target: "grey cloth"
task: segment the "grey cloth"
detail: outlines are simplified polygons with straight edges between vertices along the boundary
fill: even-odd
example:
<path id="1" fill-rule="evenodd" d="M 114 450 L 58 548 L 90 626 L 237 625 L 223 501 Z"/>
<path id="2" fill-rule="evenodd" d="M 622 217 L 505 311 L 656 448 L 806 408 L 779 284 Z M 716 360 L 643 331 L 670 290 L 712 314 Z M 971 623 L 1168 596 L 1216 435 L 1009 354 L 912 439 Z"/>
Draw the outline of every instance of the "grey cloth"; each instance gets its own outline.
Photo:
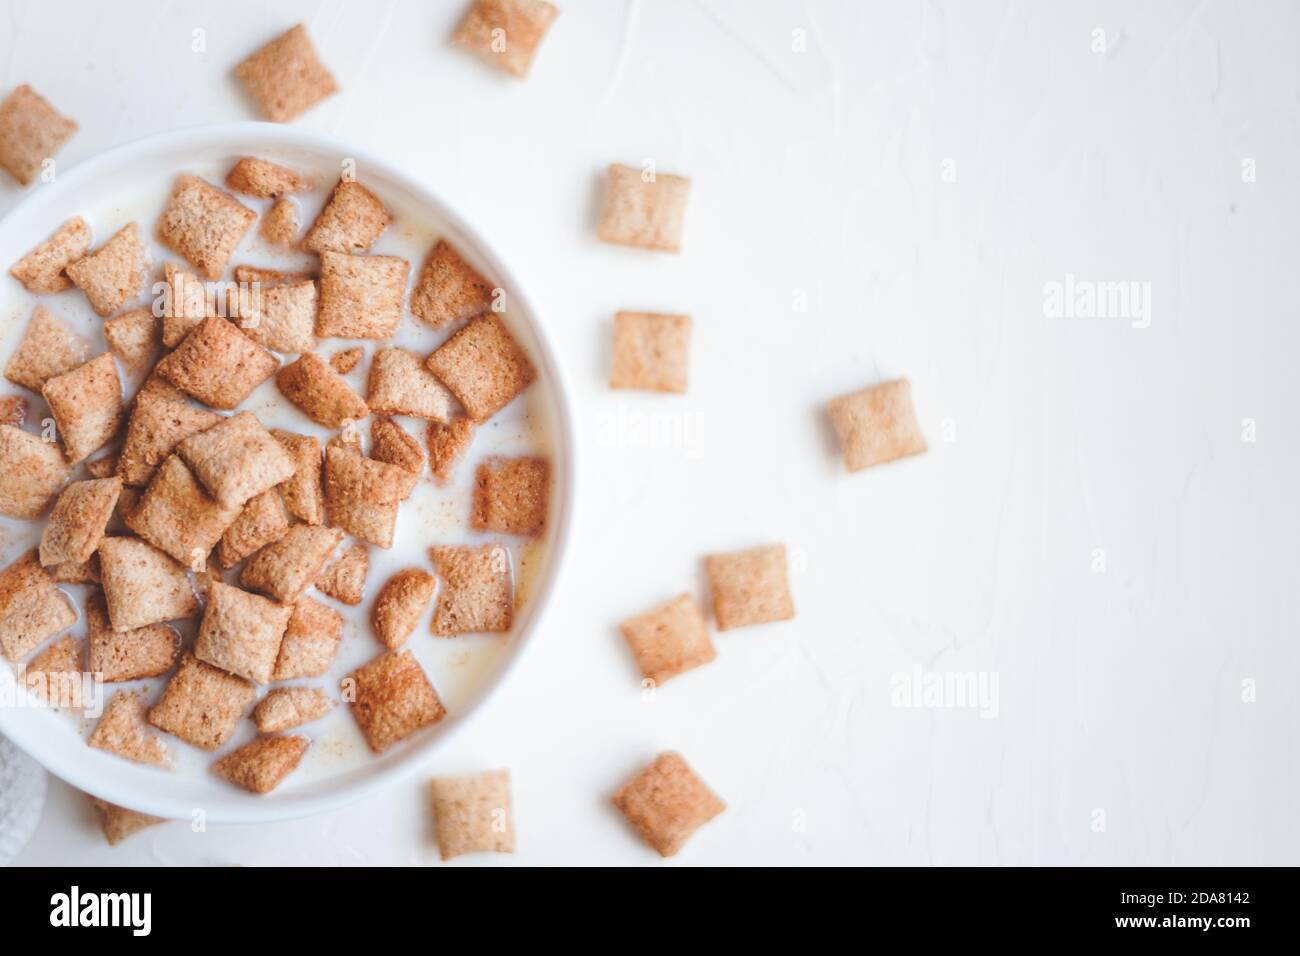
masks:
<path id="1" fill-rule="evenodd" d="M 0 737 L 0 866 L 6 866 L 14 860 L 30 839 L 37 827 L 45 801 L 47 784 L 46 771 L 34 760 L 5 738 Z"/>

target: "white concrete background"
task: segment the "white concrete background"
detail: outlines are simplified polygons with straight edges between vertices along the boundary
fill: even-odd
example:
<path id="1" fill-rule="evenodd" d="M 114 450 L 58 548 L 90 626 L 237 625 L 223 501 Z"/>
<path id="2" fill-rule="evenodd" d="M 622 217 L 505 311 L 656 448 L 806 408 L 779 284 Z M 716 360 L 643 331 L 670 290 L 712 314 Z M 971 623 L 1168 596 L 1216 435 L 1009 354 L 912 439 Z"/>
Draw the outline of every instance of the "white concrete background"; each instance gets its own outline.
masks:
<path id="1" fill-rule="evenodd" d="M 555 612 L 521 669 L 471 731 L 437 754 L 428 771 L 512 769 L 520 853 L 465 862 L 656 864 L 606 802 L 626 774 L 661 748 L 679 748 L 730 806 L 676 857 L 676 864 L 1197 864 L 1298 863 L 1296 553 L 1300 530 L 1296 373 L 1300 186 L 1300 15 L 1290 2 L 876 3 L 568 0 L 522 85 L 447 45 L 463 3 L 76 3 L 8 1 L 0 29 L 5 88 L 28 80 L 82 126 L 59 158 L 66 166 L 136 137 L 179 126 L 253 117 L 229 72 L 254 46 L 303 19 L 344 91 L 299 121 L 385 153 L 447 195 L 504 253 L 542 309 L 573 381 L 585 452 L 578 547 Z M 158 828 L 112 851 L 102 843 L 79 796 L 58 784 L 21 863 L 324 864 L 436 862 L 424 787 L 413 783 L 335 814 L 272 827 Z M 769 541 L 785 541 L 794 555 L 795 621 L 718 636 L 718 660 L 643 699 L 615 622 L 700 582 L 701 554 Z M 606 162 L 647 160 L 694 179 L 684 253 L 678 258 L 600 245 L 592 233 L 598 177 Z M 829 396 L 898 375 L 910 376 L 931 453 L 853 476 L 838 466 L 819 407 Z M 610 392 L 605 385 L 611 314 L 619 308 L 689 312 L 695 320 L 690 394 L 683 399 Z M 1151 283 L 1151 324 L 1045 317 L 1043 284 L 1066 277 Z M 998 715 L 893 707 L 890 676 L 917 666 L 997 674 Z M 646 415 L 679 429 L 677 439 L 636 447 Z M 206 30 L 206 53 L 191 52 L 192 30 Z"/>

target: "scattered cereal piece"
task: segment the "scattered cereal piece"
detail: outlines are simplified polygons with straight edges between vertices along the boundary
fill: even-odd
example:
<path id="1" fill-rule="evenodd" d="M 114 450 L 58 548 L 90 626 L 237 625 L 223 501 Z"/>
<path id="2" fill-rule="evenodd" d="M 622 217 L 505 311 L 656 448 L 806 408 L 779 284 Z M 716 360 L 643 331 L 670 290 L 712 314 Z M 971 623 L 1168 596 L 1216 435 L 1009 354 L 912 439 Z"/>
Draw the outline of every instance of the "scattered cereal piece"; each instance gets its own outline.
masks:
<path id="1" fill-rule="evenodd" d="M 394 347 L 379 349 L 374 355 L 368 376 L 367 403 L 372 411 L 383 414 L 409 416 L 444 422 L 451 416 L 452 395 L 423 364 L 417 355 L 407 350 Z"/>
<path id="2" fill-rule="evenodd" d="M 115 846 L 131 836 L 149 827 L 169 821 L 164 818 L 157 817 L 135 811 L 91 797 L 90 801 L 98 816 L 104 837 L 110 846 Z"/>
<path id="3" fill-rule="evenodd" d="M 281 642 L 294 608 L 214 580 L 210 585 L 207 603 L 194 649 L 196 658 L 233 674 L 264 684 L 269 682 L 278 656 Z"/>
<path id="4" fill-rule="evenodd" d="M 226 505 L 209 494 L 179 457 L 172 455 L 160 466 L 140 501 L 124 520 L 128 528 L 184 566 L 197 570 L 205 564 L 211 551 L 240 512 L 241 504 Z"/>
<path id="5" fill-rule="evenodd" d="M 385 548 L 391 547 L 400 502 L 410 493 L 412 477 L 410 473 L 398 466 L 367 458 L 352 448 L 336 445 L 326 449 L 325 492 L 329 520 L 336 526 L 364 541 Z"/>
<path id="6" fill-rule="evenodd" d="M 275 357 L 251 340 L 231 322 L 221 318 L 209 317 L 188 334 L 175 350 L 163 358 L 156 367 L 157 371 L 183 391 L 211 407 L 222 409 L 234 409 L 259 385 L 274 374 L 280 365 Z"/>
<path id="7" fill-rule="evenodd" d="M 240 412 L 221 421 L 207 430 L 187 437 L 178 444 L 177 452 L 212 495 L 223 504 L 239 507 L 253 497 L 294 476 L 296 469 L 294 460 L 251 412 Z"/>
<path id="8" fill-rule="evenodd" d="M 899 379 L 833 399 L 827 406 L 832 423 L 838 436 L 846 466 L 851 472 L 927 451 L 927 445 L 915 414 L 909 380 Z"/>
<path id="9" fill-rule="evenodd" d="M 349 253 L 368 250 L 392 221 L 391 215 L 378 198 L 354 180 L 341 179 L 334 188 L 328 200 L 302 242 L 302 248 L 322 255 L 326 252 Z"/>
<path id="10" fill-rule="evenodd" d="M 295 462 L 294 475 L 278 486 L 285 506 L 291 515 L 309 524 L 318 525 L 324 520 L 324 502 L 322 486 L 322 450 L 319 438 L 273 429 L 272 434 Z"/>
<path id="11" fill-rule="evenodd" d="M 180 650 L 180 635 L 167 624 L 157 623 L 118 632 L 111 627 L 103 597 L 96 595 L 87 600 L 85 610 L 89 644 L 87 671 L 103 682 L 123 682 L 159 676 L 168 672 L 175 666 Z"/>
<path id="12" fill-rule="evenodd" d="M 66 595 L 58 589 L 40 564 L 35 550 L 30 550 L 0 571 L 0 650 L 9 661 L 17 661 L 33 650 L 44 640 L 75 623 L 77 615 Z"/>
<path id="13" fill-rule="evenodd" d="M 259 284 L 252 289 L 246 300 L 241 300 L 239 311 L 239 326 L 250 339 L 270 349 L 286 353 L 307 353 L 315 346 L 316 298 L 316 284 L 309 279 L 295 284 L 278 284 L 264 287 Z"/>
<path id="14" fill-rule="evenodd" d="M 52 580 L 57 583 L 70 584 L 98 584 L 101 579 L 98 556 L 94 554 L 84 562 L 67 562 L 51 566 L 48 570 Z"/>
<path id="15" fill-rule="evenodd" d="M 290 520 L 279 491 L 273 488 L 251 498 L 244 506 L 239 515 L 226 530 L 220 542 L 219 561 L 222 568 L 228 569 L 266 545 L 280 539 L 289 530 Z"/>
<path id="16" fill-rule="evenodd" d="M 475 0 L 453 36 L 454 43 L 519 79 L 526 76 L 535 53 L 549 27 L 559 13 L 557 7 L 545 0 Z"/>
<path id="17" fill-rule="evenodd" d="M 310 190 L 310 183 L 295 171 L 287 167 L 254 157 L 244 157 L 239 160 L 226 176 L 225 185 L 230 190 L 263 199 L 276 198 L 288 193 Z"/>
<path id="18" fill-rule="evenodd" d="M 289 774 L 296 768 L 309 746 L 309 740 L 301 736 L 264 736 L 256 739 L 221 758 L 213 766 L 213 772 L 234 784 L 254 793 L 263 794 L 270 792 Z"/>
<path id="19" fill-rule="evenodd" d="M 671 252 L 680 252 L 690 179 L 678 176 L 641 170 L 612 163 L 608 168 L 603 205 L 598 226 L 598 237 L 605 242 Z"/>
<path id="20" fill-rule="evenodd" d="M 236 67 L 235 74 L 266 119 L 276 122 L 288 122 L 338 90 L 335 80 L 321 62 L 304 27 L 299 24 L 262 46 Z"/>
<path id="21" fill-rule="evenodd" d="M 351 372 L 364 357 L 365 351 L 363 347 L 355 347 L 336 352 L 330 357 L 329 364 L 340 376 Z"/>
<path id="22" fill-rule="evenodd" d="M 4 375 L 8 381 L 38 393 L 49 378 L 71 371 L 82 365 L 89 357 L 89 343 L 39 304 L 34 309 L 22 338 L 6 365 Z"/>
<path id="23" fill-rule="evenodd" d="M 70 469 L 57 445 L 10 425 L 0 425 L 0 513 L 10 517 L 30 519 L 38 516 L 54 499 L 69 474 Z"/>
<path id="24" fill-rule="evenodd" d="M 312 272 L 307 270 L 294 270 L 290 271 L 267 269 L 244 264 L 234 267 L 234 274 L 236 282 L 246 286 L 256 283 L 264 287 L 268 287 L 281 284 L 296 284 L 317 278 Z"/>
<path id="25" fill-rule="evenodd" d="M 343 698 L 350 702 L 352 712 L 372 751 L 379 753 L 423 727 L 436 723 L 447 714 L 437 693 L 410 651 L 385 653 L 352 672 L 342 683 Z"/>
<path id="26" fill-rule="evenodd" d="M 609 383 L 614 389 L 639 389 L 683 394 L 687 391 L 688 355 L 691 321 L 688 316 L 632 312 L 620 312 L 615 315 L 613 359 Z"/>
<path id="27" fill-rule="evenodd" d="M 694 599 L 687 593 L 666 604 L 624 621 L 619 627 L 632 652 L 644 677 L 659 684 L 686 671 L 714 660 L 715 652 L 704 616 Z"/>
<path id="28" fill-rule="evenodd" d="M 70 263 L 84 257 L 89 247 L 91 236 L 89 228 L 83 219 L 78 216 L 65 221 L 52 236 L 29 252 L 10 269 L 10 273 L 32 294 L 54 294 L 68 289 L 71 284 L 64 271 Z"/>
<path id="29" fill-rule="evenodd" d="M 411 482 L 412 490 L 424 466 L 424 452 L 419 442 L 392 419 L 384 417 L 377 417 L 372 421 L 371 438 L 371 455 L 374 459 L 399 466 L 414 476 Z"/>
<path id="30" fill-rule="evenodd" d="M 675 855 L 698 828 L 724 811 L 725 805 L 690 768 L 678 753 L 667 752 L 659 755 L 615 794 L 612 801 L 646 843 L 664 857 Z"/>
<path id="31" fill-rule="evenodd" d="M 115 475 L 117 470 L 117 457 L 109 454 L 85 463 L 88 474 L 95 479 L 109 478 Z"/>
<path id="32" fill-rule="evenodd" d="M 497 315 L 489 314 L 474 320 L 454 335 L 428 357 L 426 365 L 456 397 L 476 422 L 483 422 L 509 403 L 533 381 L 536 373 L 527 356 Z"/>
<path id="33" fill-rule="evenodd" d="M 209 429 L 222 420 L 221 416 L 211 411 L 190 406 L 183 398 L 175 400 L 159 392 L 147 392 L 142 390 L 136 397 L 128 423 L 126 436 L 116 469 L 126 484 L 140 486 L 148 483 L 158 467 L 184 439 Z"/>
<path id="34" fill-rule="evenodd" d="M 273 245 L 292 246 L 297 239 L 300 224 L 297 205 L 287 197 L 276 200 L 263 217 L 259 233 L 266 242 Z"/>
<path id="35" fill-rule="evenodd" d="M 71 635 L 67 635 L 53 642 L 29 661 L 25 667 L 22 676 L 23 686 L 50 706 L 57 708 L 79 708 L 83 703 L 82 699 L 83 673 L 81 667 L 81 644 Z"/>
<path id="36" fill-rule="evenodd" d="M 283 537 L 263 548 L 247 562 L 240 576 L 240 582 L 245 586 L 269 595 L 286 604 L 296 601 L 313 581 L 328 558 L 343 538 L 343 533 L 337 529 L 306 525 L 294 525 Z"/>
<path id="37" fill-rule="evenodd" d="M 272 677 L 276 681 L 307 677 L 317 677 L 327 672 L 334 660 L 342 635 L 343 617 L 338 612 L 310 598 L 303 598 L 294 604 L 293 613 L 286 628 Z"/>
<path id="38" fill-rule="evenodd" d="M 305 352 L 295 361 L 282 368 L 276 376 L 276 385 L 283 395 L 315 422 L 329 428 L 340 428 L 350 422 L 358 421 L 368 416 L 370 411 L 366 403 L 330 365 L 312 352 Z"/>
<path id="39" fill-rule="evenodd" d="M 213 292 L 208 289 L 199 277 L 169 262 L 164 265 L 165 288 L 162 321 L 162 340 L 165 348 L 175 348 L 191 330 L 208 317 L 217 317 L 220 312 Z"/>
<path id="40" fill-rule="evenodd" d="M 443 583 L 431 624 L 431 633 L 440 636 L 452 636 L 463 633 L 502 632 L 510 630 L 513 620 L 513 606 L 511 564 L 508 550 L 501 546 L 486 545 L 478 547 L 432 547 L 429 554 Z"/>
<path id="41" fill-rule="evenodd" d="M 393 336 L 400 325 L 409 264 L 399 257 L 375 255 L 350 255 L 340 252 L 326 251 L 321 253 L 320 309 L 317 318 L 316 334 L 321 337 L 383 339 Z"/>
<path id="42" fill-rule="evenodd" d="M 88 740 L 89 746 L 112 753 L 130 760 L 165 768 L 170 766 L 171 756 L 168 748 L 162 740 L 148 730 L 144 703 L 134 691 L 120 691 L 111 698 Z"/>
<path id="43" fill-rule="evenodd" d="M 106 537 L 100 542 L 99 550 L 103 587 L 111 626 L 118 631 L 134 630 L 152 624 L 191 617 L 198 611 L 198 603 L 184 568 L 161 551 L 141 540 L 123 537 Z"/>
<path id="44" fill-rule="evenodd" d="M 61 114 L 27 84 L 20 84 L 0 104 L 0 163 L 21 185 L 28 185 L 78 129 L 77 123 Z"/>
<path id="45" fill-rule="evenodd" d="M 438 240 L 426 259 L 410 297 L 410 311 L 428 325 L 435 328 L 474 317 L 490 310 L 493 304 L 493 287 L 463 259 L 455 248 L 444 240 Z"/>
<path id="46" fill-rule="evenodd" d="M 67 486 L 58 498 L 40 539 L 39 551 L 41 564 L 47 566 L 68 562 L 79 563 L 87 561 L 97 548 L 117 502 L 122 486 L 120 477 L 77 481 Z"/>
<path id="47" fill-rule="evenodd" d="M 382 644 L 391 649 L 395 649 L 405 642 L 415 628 L 421 615 L 433 597 L 436 585 L 434 577 L 426 571 L 416 568 L 408 568 L 395 573 L 383 586 L 372 610 L 371 621 L 376 636 Z"/>
<path id="48" fill-rule="evenodd" d="M 121 386 L 114 360 L 110 353 L 105 352 L 75 369 L 46 380 L 41 393 L 49 405 L 69 463 L 76 464 L 100 448 L 115 436 L 124 417 Z"/>
<path id="49" fill-rule="evenodd" d="M 358 605 L 363 597 L 365 580 L 368 570 L 368 551 L 364 546 L 354 545 L 346 550 L 341 557 L 318 576 L 314 583 L 318 590 L 348 605 Z"/>
<path id="50" fill-rule="evenodd" d="M 736 552 L 707 556 L 705 561 L 711 589 L 715 620 L 719 631 L 757 624 L 792 619 L 795 613 L 788 587 L 786 553 L 784 545 L 771 545 Z"/>
<path id="51" fill-rule="evenodd" d="M 316 720 L 328 713 L 335 704 L 321 689 L 307 687 L 287 687 L 272 690 L 255 706 L 252 716 L 259 732 L 264 734 L 279 733 Z"/>
<path id="52" fill-rule="evenodd" d="M 150 258 L 148 251 L 140 237 L 136 225 L 133 221 L 118 231 L 100 248 L 66 266 L 66 274 L 85 294 L 97 314 L 106 317 L 120 311 L 125 304 L 138 296 L 144 286 Z"/>
<path id="53" fill-rule="evenodd" d="M 469 418 L 455 418 L 450 423 L 430 422 L 427 434 L 427 443 L 429 451 L 429 463 L 436 482 L 440 485 L 447 484 L 455 466 L 472 440 L 473 424 Z"/>
<path id="54" fill-rule="evenodd" d="M 195 746 L 208 751 L 215 750 L 228 741 L 256 696 L 256 689 L 252 683 L 201 661 L 191 653 L 182 654 L 180 666 L 165 687 L 161 699 L 148 713 L 148 721 L 158 728 L 170 733 Z"/>
<path id="55" fill-rule="evenodd" d="M 476 470 L 475 483 L 470 522 L 473 529 L 536 537 L 540 533 L 546 522 L 549 498 L 550 470 L 548 460 L 534 457 L 513 458 L 491 457 L 482 462 Z"/>
<path id="56" fill-rule="evenodd" d="M 256 219 L 257 214 L 226 192 L 193 175 L 183 174 L 176 178 L 171 194 L 156 226 L 158 240 L 182 256 L 208 279 L 220 278 L 236 247 Z"/>
<path id="57" fill-rule="evenodd" d="M 104 322 L 104 334 L 109 348 L 133 374 L 152 367 L 161 351 L 160 329 L 158 320 L 149 308 L 139 308 L 121 314 Z"/>
<path id="58" fill-rule="evenodd" d="M 515 845 L 508 770 L 498 770 L 465 776 L 434 778 L 432 782 L 433 809 L 441 858 L 445 861 L 464 854 L 483 852 L 514 853 Z"/>
<path id="59" fill-rule="evenodd" d="M 19 429 L 25 422 L 28 409 L 27 399 L 20 395 L 9 395 L 0 397 L 0 424 L 6 424 Z"/>

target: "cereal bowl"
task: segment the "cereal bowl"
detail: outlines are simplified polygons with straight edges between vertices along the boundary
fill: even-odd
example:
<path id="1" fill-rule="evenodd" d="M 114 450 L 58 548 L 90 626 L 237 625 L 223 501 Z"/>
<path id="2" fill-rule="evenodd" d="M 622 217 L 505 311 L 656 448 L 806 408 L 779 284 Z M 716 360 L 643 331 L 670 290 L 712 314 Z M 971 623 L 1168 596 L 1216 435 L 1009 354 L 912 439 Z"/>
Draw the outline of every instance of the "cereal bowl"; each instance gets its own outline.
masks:
<path id="1" fill-rule="evenodd" d="M 114 149 L 38 186 L 0 222 L 0 260 L 7 269 L 75 215 L 90 225 L 92 252 L 128 223 L 136 222 L 152 261 L 144 296 L 126 306 L 148 307 L 164 264 L 186 262 L 156 239 L 155 228 L 176 178 L 191 173 L 219 186 L 239 158 L 253 156 L 300 171 L 313 187 L 293 199 L 304 230 L 313 223 L 339 178 L 360 183 L 391 212 L 392 221 L 368 253 L 408 261 L 400 331 L 386 339 L 319 338 L 314 351 L 326 359 L 359 346 L 362 360 L 340 373 L 360 396 L 374 391 L 375 352 L 402 349 L 425 358 L 465 327 L 464 315 L 438 329 L 414 320 L 407 303 L 434 242 L 445 239 L 492 289 L 492 308 L 485 318 L 516 341 L 535 371 L 531 386 L 474 427 L 468 447 L 446 482 L 434 481 L 427 466 L 401 504 L 389 547 L 344 539 L 324 566 L 329 569 L 353 544 L 366 549 L 369 562 L 362 601 L 346 604 L 308 585 L 305 594 L 343 616 L 342 640 L 329 671 L 303 683 L 323 691 L 336 703 L 326 717 L 291 731 L 312 741 L 299 768 L 268 794 L 249 793 L 212 772 L 213 764 L 257 735 L 246 711 L 237 732 L 209 751 L 150 726 L 171 750 L 171 769 L 156 768 L 86 745 L 104 706 L 120 690 L 137 692 L 148 706 L 157 704 L 170 675 L 109 685 L 87 680 L 82 709 L 40 707 L 21 684 L 24 664 L 66 635 L 86 638 L 88 586 L 60 583 L 79 620 L 18 659 L 0 665 L 0 731 L 67 783 L 111 803 L 167 818 L 202 816 L 210 822 L 255 822 L 289 818 L 333 809 L 426 768 L 437 746 L 492 700 L 504 707 L 509 697 L 497 693 L 526 645 L 535 638 L 559 577 L 574 514 L 575 435 L 563 374 L 537 312 L 491 245 L 424 184 L 368 152 L 301 129 L 257 122 L 170 131 Z M 370 617 L 384 582 L 413 567 L 435 575 L 438 596 L 447 585 L 431 548 L 489 547 L 507 562 L 513 618 L 491 633 L 447 633 L 437 621 L 439 596 L 400 627 L 410 634 L 403 645 L 434 686 L 447 715 L 374 753 L 348 702 L 339 700 L 341 681 L 387 650 L 374 635 Z M 36 296 L 7 275 L 0 284 L 0 365 L 10 361 L 38 304 L 90 343 L 90 356 L 105 351 L 104 320 L 78 288 Z M 525 459 L 550 463 L 544 526 L 470 525 L 470 512 L 481 507 L 474 488 L 507 479 L 477 466 Z M 296 386 L 276 373 L 221 416 L 251 411 L 267 427 L 316 437 L 322 444 L 355 436 L 312 420 L 286 397 Z M 287 272 L 316 270 L 316 256 L 264 241 L 255 225 L 238 245 L 229 264 Z M 50 510 L 34 521 L 0 518 L 0 566 L 7 567 L 36 545 Z M 23 394 L 30 408 L 25 428 L 33 435 L 54 420 L 41 395 L 5 382 L 4 394 Z M 238 468 L 212 468 L 205 481 L 236 493 L 243 477 Z M 425 417 L 389 417 L 425 450 Z M 174 625 L 187 654 L 199 639 L 197 618 Z M 145 379 L 119 369 L 127 401 Z M 239 584 L 247 566 L 237 561 L 225 574 L 225 584 Z M 238 199 L 263 216 L 274 203 L 239 195 Z M 258 682 L 258 698 L 283 684 Z M 299 357 L 277 352 L 281 371 Z M 251 588 L 275 599 L 277 584 Z M 312 376 L 299 376 L 301 390 L 312 393 Z M 72 480 L 87 478 L 84 461 L 75 467 Z M 451 362 L 438 378 L 463 373 Z M 463 407 L 475 406 L 480 397 L 470 392 Z"/>

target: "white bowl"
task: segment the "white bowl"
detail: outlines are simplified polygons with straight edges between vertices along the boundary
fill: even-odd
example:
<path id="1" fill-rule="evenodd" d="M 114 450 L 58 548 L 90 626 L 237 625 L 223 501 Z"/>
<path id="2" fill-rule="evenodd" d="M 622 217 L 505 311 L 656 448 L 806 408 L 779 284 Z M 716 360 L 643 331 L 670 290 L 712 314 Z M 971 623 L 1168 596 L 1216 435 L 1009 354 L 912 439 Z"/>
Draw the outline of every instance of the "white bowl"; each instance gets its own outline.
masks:
<path id="1" fill-rule="evenodd" d="M 575 439 L 568 394 L 562 370 L 538 315 L 517 281 L 486 240 L 424 184 L 370 153 L 303 129 L 264 123 L 241 123 L 170 131 L 119 147 L 59 174 L 55 182 L 38 185 L 0 223 L 0 264 L 8 267 L 67 218 L 83 211 L 88 196 L 116 199 L 116 185 L 157 168 L 156 200 L 160 206 L 176 169 L 198 169 L 252 155 L 311 168 L 337 170 L 342 160 L 355 160 L 359 181 L 399 208 L 418 208 L 427 220 L 494 284 L 506 290 L 512 323 L 538 368 L 552 443 L 554 489 L 547 531 L 546 558 L 509 638 L 510 644 L 469 701 L 438 724 L 345 771 L 296 784 L 292 775 L 280 789 L 262 797 L 245 793 L 208 773 L 170 773 L 138 765 L 86 746 L 84 729 L 66 715 L 42 708 L 0 706 L 0 732 L 74 787 L 114 803 L 158 816 L 182 819 L 201 811 L 209 822 L 257 822 L 291 818 L 333 809 L 408 777 L 425 765 L 440 743 L 495 697 L 530 637 L 538 631 L 559 577 L 573 519 L 575 495 Z M 0 667 L 0 683 L 15 680 L 8 666 Z M 140 229 L 152 232 L 153 220 L 140 219 Z M 132 196 L 123 196 L 124 208 L 131 208 Z M 431 640 L 418 631 L 410 640 Z M 423 562 L 422 554 L 410 556 L 413 564 Z M 96 233 L 96 244 L 108 235 Z M 377 584 L 369 580 L 368 595 Z"/>

